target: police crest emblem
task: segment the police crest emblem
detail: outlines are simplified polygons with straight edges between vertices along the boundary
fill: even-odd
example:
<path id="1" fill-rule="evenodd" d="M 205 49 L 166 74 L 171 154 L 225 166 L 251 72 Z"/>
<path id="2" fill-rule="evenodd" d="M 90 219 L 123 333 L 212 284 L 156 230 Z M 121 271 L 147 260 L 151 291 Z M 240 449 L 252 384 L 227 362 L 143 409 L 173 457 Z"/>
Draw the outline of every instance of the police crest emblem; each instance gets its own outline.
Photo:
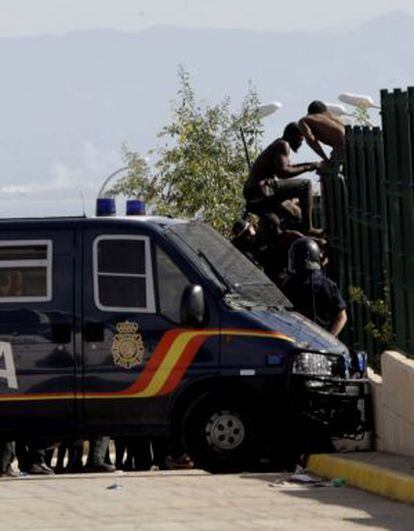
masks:
<path id="1" fill-rule="evenodd" d="M 125 321 L 116 325 L 117 334 L 115 334 L 111 350 L 113 356 L 113 360 L 115 364 L 127 369 L 131 368 L 138 365 L 142 365 L 144 357 L 145 349 L 141 335 L 138 331 L 139 329 L 139 325 L 133 322 Z"/>

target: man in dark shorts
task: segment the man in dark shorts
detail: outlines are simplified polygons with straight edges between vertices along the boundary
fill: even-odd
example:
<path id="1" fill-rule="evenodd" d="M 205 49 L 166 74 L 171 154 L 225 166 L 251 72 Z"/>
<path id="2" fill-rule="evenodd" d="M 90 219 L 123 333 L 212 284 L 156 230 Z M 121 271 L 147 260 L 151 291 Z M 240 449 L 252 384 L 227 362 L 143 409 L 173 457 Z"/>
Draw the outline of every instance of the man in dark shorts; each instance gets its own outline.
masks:
<path id="1" fill-rule="evenodd" d="M 283 202 L 288 199 L 298 198 L 302 213 L 302 233 L 320 236 L 322 231 L 314 228 L 312 224 L 312 210 L 313 206 L 312 185 L 310 179 L 290 179 L 304 173 L 319 170 L 321 162 L 315 162 L 296 164 L 292 164 L 290 160 L 290 150 L 297 152 L 303 141 L 304 137 L 297 123 L 293 122 L 286 126 L 282 138 L 278 139 L 271 144 L 261 153 L 252 166 L 249 177 L 244 186 L 244 194 L 246 201 L 246 207 L 248 211 L 268 220 L 274 227 L 277 234 L 281 234 L 280 219 L 278 213 Z"/>
<path id="2" fill-rule="evenodd" d="M 325 104 L 321 101 L 315 100 L 308 106 L 308 114 L 299 121 L 299 126 L 309 147 L 319 155 L 323 160 L 327 162 L 331 160 L 342 160 L 345 144 L 345 126 L 340 120 L 329 113 Z M 331 156 L 329 159 L 320 143 L 330 146 L 332 149 Z"/>
<path id="3" fill-rule="evenodd" d="M 285 294 L 293 304 L 295 310 L 315 322 L 335 336 L 339 335 L 347 321 L 346 304 L 342 297 L 336 284 L 326 276 L 321 267 L 321 254 L 318 244 L 310 238 L 299 238 L 289 248 L 289 270 L 291 275 L 283 288 Z"/>

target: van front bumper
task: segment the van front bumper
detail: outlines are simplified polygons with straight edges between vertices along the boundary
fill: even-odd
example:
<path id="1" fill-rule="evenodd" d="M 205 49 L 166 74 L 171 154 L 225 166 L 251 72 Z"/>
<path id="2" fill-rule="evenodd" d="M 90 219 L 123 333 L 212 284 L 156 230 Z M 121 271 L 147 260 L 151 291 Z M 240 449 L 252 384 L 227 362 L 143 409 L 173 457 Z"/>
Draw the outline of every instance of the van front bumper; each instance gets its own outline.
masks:
<path id="1" fill-rule="evenodd" d="M 290 379 L 290 394 L 296 415 L 323 427 L 334 437 L 355 438 L 370 430 L 372 425 L 372 419 L 369 386 L 369 381 L 364 378 L 347 379 L 314 375 L 293 374 Z"/>

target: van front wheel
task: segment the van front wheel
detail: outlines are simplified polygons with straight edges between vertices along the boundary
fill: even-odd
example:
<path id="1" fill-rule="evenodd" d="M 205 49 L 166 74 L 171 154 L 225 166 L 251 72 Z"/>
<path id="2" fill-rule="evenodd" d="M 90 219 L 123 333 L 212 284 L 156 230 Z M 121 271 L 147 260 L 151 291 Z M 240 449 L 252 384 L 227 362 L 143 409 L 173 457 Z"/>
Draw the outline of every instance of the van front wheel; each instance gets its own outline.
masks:
<path id="1" fill-rule="evenodd" d="M 253 412 L 240 401 L 219 396 L 207 395 L 191 406 L 184 417 L 183 436 L 186 448 L 196 465 L 211 472 L 234 472 L 248 469 L 257 458 L 257 433 L 253 418 Z"/>

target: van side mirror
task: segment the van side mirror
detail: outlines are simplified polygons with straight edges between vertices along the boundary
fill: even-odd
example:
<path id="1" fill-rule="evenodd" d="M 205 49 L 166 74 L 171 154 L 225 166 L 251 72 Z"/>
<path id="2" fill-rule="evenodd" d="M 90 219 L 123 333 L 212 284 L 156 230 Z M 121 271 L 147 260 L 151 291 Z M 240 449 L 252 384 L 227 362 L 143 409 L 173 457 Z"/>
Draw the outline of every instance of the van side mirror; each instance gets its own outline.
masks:
<path id="1" fill-rule="evenodd" d="M 182 325 L 199 326 L 203 323 L 205 315 L 205 302 L 203 288 L 198 285 L 190 285 L 185 288 L 181 299 L 180 316 Z"/>

